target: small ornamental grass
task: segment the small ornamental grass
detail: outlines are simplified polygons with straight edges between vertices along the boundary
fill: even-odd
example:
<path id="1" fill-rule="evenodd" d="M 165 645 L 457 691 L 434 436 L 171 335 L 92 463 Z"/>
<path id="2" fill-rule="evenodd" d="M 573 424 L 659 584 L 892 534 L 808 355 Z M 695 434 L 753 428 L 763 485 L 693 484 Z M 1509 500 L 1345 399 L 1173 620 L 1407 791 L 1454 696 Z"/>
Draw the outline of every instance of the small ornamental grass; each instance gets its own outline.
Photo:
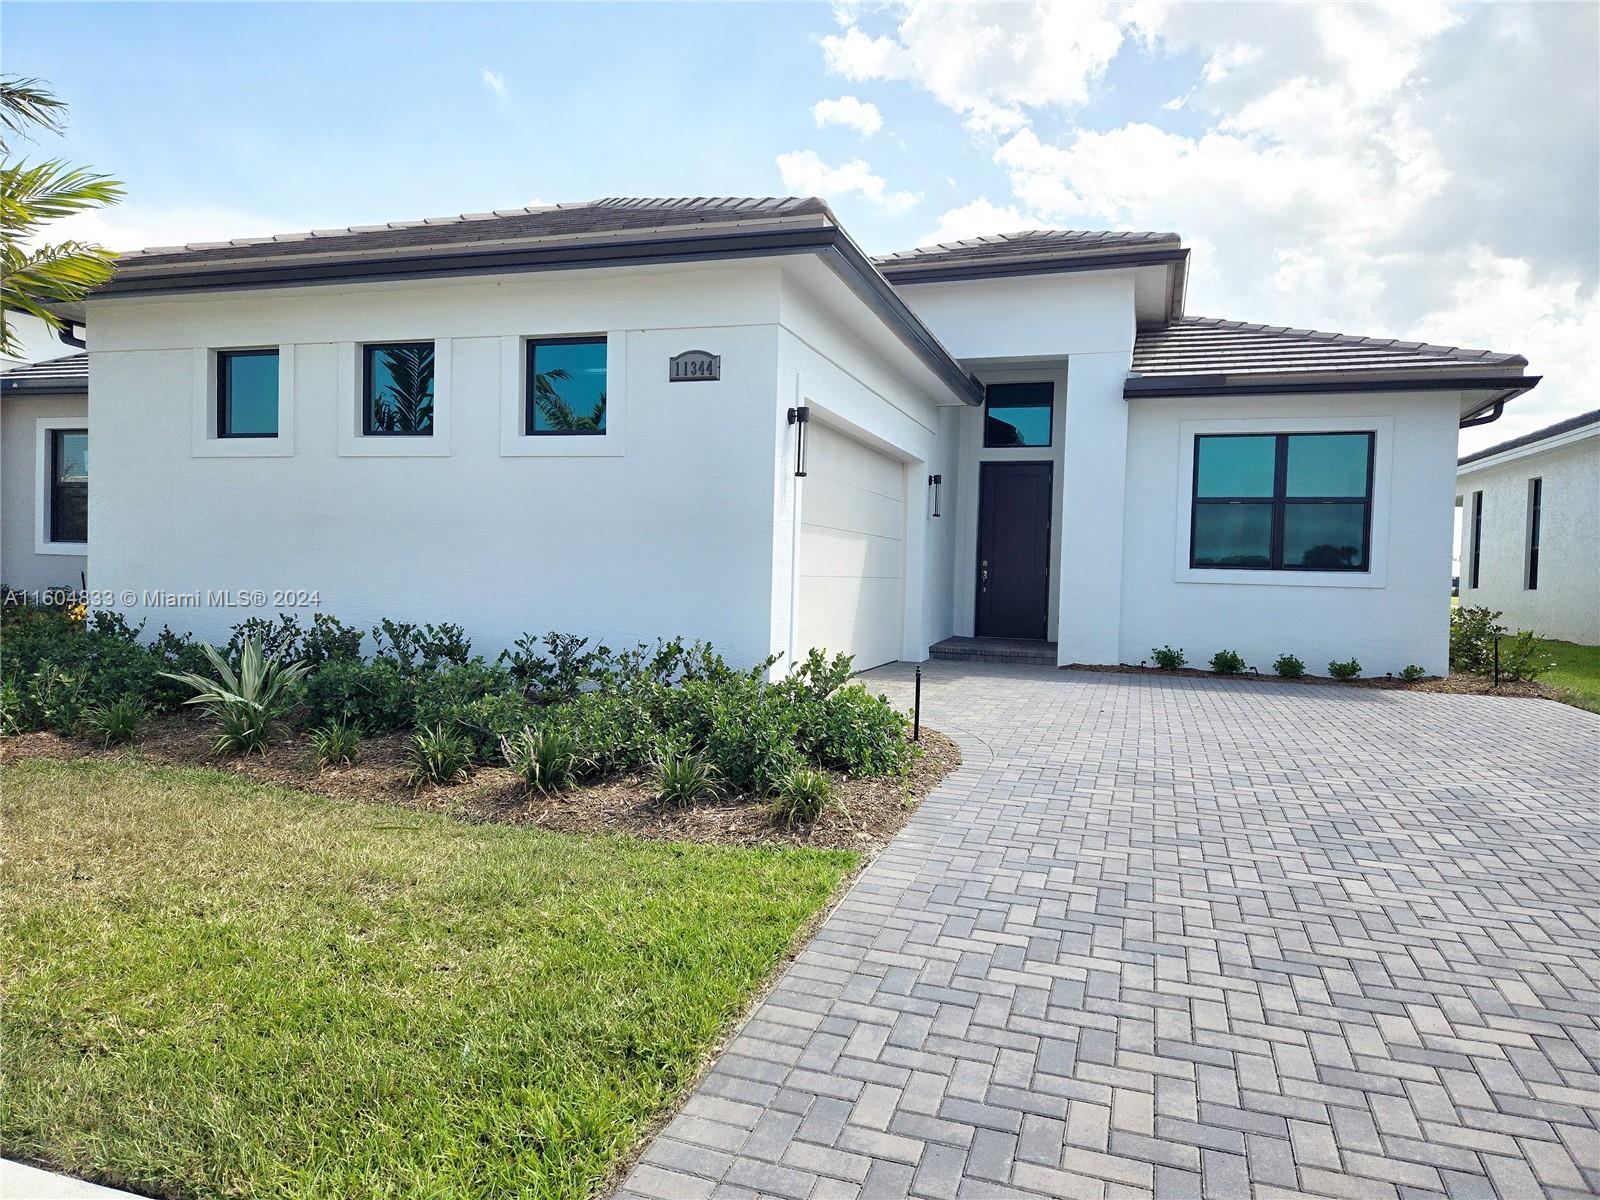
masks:
<path id="1" fill-rule="evenodd" d="M 1237 675 L 1243 673 L 1246 668 L 1246 663 L 1242 656 L 1233 650 L 1221 650 L 1214 654 L 1209 662 L 1213 672 L 1220 675 Z"/>
<path id="2" fill-rule="evenodd" d="M 461 734 L 449 729 L 436 726 L 415 731 L 409 742 L 405 754 L 409 782 L 416 788 L 427 782 L 443 786 L 461 782 L 470 776 L 473 759 L 471 742 Z"/>
<path id="3" fill-rule="evenodd" d="M 1358 677 L 1363 670 L 1358 660 L 1353 657 L 1351 659 L 1342 661 L 1337 660 L 1329 661 L 1328 670 L 1331 677 L 1341 680 L 1349 680 Z"/>
<path id="4" fill-rule="evenodd" d="M 296 686 L 310 669 L 301 662 L 283 662 L 264 653 L 261 642 L 252 636 L 242 640 L 237 669 L 210 644 L 200 647 L 217 676 L 211 679 L 194 673 L 162 673 L 166 677 L 191 688 L 197 693 L 185 702 L 202 707 L 218 729 L 213 745 L 214 754 L 264 753 L 277 719 L 293 700 Z"/>
<path id="5" fill-rule="evenodd" d="M 832 783 L 824 772 L 808 768 L 796 768 L 787 775 L 774 795 L 772 809 L 775 821 L 791 829 L 812 825 L 819 819 L 832 798 Z"/>
<path id="6" fill-rule="evenodd" d="M 359 758 L 362 736 L 360 729 L 356 726 L 334 721 L 312 731 L 310 738 L 312 756 L 317 768 L 355 764 Z"/>
<path id="7" fill-rule="evenodd" d="M 1187 661 L 1184 651 L 1180 648 L 1175 649 L 1170 646 L 1162 646 L 1151 651 L 1151 656 L 1158 669 L 1173 671 L 1181 669 Z"/>
<path id="8" fill-rule="evenodd" d="M 501 751 L 507 766 L 524 781 L 531 790 L 544 794 L 551 794 L 572 788 L 588 764 L 588 760 L 581 752 L 581 747 L 571 731 L 556 725 L 525 728 L 515 735 L 501 738 Z"/>
<path id="9" fill-rule="evenodd" d="M 1306 672 L 1305 664 L 1300 658 L 1292 654 L 1284 654 L 1276 658 L 1273 664 L 1273 670 L 1279 676 L 1285 678 L 1302 678 Z"/>
<path id="10" fill-rule="evenodd" d="M 1406 682 L 1414 682 L 1425 677 L 1427 671 L 1422 667 L 1415 664 L 1405 666 L 1399 674 L 1400 679 Z"/>
<path id="11" fill-rule="evenodd" d="M 676 747 L 669 747 L 656 761 L 653 768 L 653 780 L 658 798 L 666 805 L 678 808 L 687 808 L 699 803 L 717 798 L 721 791 L 721 778 L 715 767 L 702 756 Z"/>
<path id="12" fill-rule="evenodd" d="M 142 698 L 135 696 L 125 696 L 109 704 L 95 705 L 84 714 L 81 728 L 84 733 L 105 746 L 128 744 L 137 739 L 148 716 L 148 706 Z"/>

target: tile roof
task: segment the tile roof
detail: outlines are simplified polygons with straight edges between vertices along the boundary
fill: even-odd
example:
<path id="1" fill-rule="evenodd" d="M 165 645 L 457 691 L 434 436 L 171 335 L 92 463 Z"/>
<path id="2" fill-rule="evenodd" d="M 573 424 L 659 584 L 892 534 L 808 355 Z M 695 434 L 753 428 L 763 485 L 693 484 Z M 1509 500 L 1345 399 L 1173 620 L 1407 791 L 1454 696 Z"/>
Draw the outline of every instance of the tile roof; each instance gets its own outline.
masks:
<path id="1" fill-rule="evenodd" d="M 1457 466 L 1464 466 L 1511 450 L 1518 449 L 1591 425 L 1600 425 L 1600 408 L 1564 420 L 1522 436 L 1495 445 L 1460 458 Z"/>
<path id="2" fill-rule="evenodd" d="M 1045 229 L 998 234 L 915 248 L 874 257 L 873 264 L 890 276 L 922 269 L 993 266 L 1009 261 L 1083 258 L 1128 251 L 1181 249 L 1181 241 L 1176 233 L 1131 231 L 1085 231 Z"/>
<path id="3" fill-rule="evenodd" d="M 298 255 L 398 251 L 428 247 L 470 248 L 475 244 L 685 228 L 700 225 L 754 224 L 783 218 L 812 217 L 835 223 L 825 202 L 813 197 L 718 198 L 636 198 L 612 197 L 586 202 L 322 230 L 145 249 L 119 255 L 121 268 L 139 270 L 169 266 L 196 266 L 211 262 L 254 262 Z"/>
<path id="4" fill-rule="evenodd" d="M 88 356 L 86 351 L 61 357 L 25 364 L 0 372 L 0 389 L 7 393 L 16 392 L 31 392 L 60 394 L 87 393 L 88 383 Z"/>
<path id="5" fill-rule="evenodd" d="M 1528 364 L 1520 355 L 1257 324 L 1214 318 L 1186 317 L 1167 327 L 1140 332 L 1135 341 L 1132 368 L 1135 376 L 1146 378 L 1202 376 L 1265 376 L 1422 370 L 1481 371 L 1514 375 Z"/>

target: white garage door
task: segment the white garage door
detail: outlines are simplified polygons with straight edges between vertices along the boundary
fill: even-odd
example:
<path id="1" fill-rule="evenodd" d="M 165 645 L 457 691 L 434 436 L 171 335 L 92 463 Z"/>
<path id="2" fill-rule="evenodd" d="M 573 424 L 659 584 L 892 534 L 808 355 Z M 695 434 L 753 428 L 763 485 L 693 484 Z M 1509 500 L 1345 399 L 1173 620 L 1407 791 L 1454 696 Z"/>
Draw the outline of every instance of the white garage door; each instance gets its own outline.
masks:
<path id="1" fill-rule="evenodd" d="M 801 657 L 812 647 L 853 654 L 858 671 L 901 658 L 904 588 L 904 472 L 901 463 L 840 432 L 814 421 L 809 429 L 799 557 L 799 611 L 797 647 Z"/>

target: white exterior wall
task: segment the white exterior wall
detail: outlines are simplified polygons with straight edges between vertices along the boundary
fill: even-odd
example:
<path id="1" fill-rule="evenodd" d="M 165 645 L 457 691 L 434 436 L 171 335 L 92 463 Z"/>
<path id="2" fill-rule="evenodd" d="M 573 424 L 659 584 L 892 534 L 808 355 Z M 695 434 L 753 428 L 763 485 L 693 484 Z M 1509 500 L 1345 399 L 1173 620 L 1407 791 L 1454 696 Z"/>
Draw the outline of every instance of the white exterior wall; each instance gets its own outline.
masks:
<path id="1" fill-rule="evenodd" d="M 1233 649 L 1266 675 L 1278 654 L 1293 653 L 1315 674 L 1325 674 L 1329 660 L 1357 657 L 1366 676 L 1378 676 L 1416 664 L 1435 675 L 1448 668 L 1448 629 L 1453 509 L 1451 504 L 1460 404 L 1456 393 L 1354 396 L 1350 395 L 1136 400 L 1130 403 L 1122 583 L 1123 617 L 1117 662 L 1134 663 L 1149 659 L 1152 648 L 1167 644 L 1184 649 L 1191 666 L 1204 667 L 1216 650 Z M 1370 571 L 1325 573 L 1195 570 L 1187 567 L 1193 438 L 1199 432 L 1334 432 L 1359 429 L 1376 431 Z"/>
<path id="2" fill-rule="evenodd" d="M 987 460 L 1052 461 L 1053 525 L 1049 635 L 1057 641 L 1059 662 L 1103 663 L 1116 659 L 1122 616 L 1122 505 L 1128 413 L 1121 392 L 1130 367 L 1135 330 L 1134 275 L 1126 271 L 1099 272 L 903 286 L 900 293 L 952 353 L 966 362 L 985 382 L 1048 380 L 1056 382 L 1055 444 L 1048 449 L 983 449 L 981 412 L 962 414 L 953 578 L 949 578 L 955 633 L 973 634 L 980 463 Z"/>
<path id="3" fill-rule="evenodd" d="M 1463 513 L 1460 599 L 1463 605 L 1481 605 L 1503 612 L 1502 622 L 1512 629 L 1533 629 L 1542 636 L 1586 644 L 1600 644 L 1600 428 L 1588 427 L 1583 436 L 1556 446 L 1484 460 L 1460 471 L 1455 491 Z M 1526 589 L 1530 479 L 1542 478 L 1538 588 Z M 1478 589 L 1471 588 L 1471 494 L 1483 491 L 1483 519 Z"/>
<path id="4" fill-rule="evenodd" d="M 735 270 L 611 271 L 248 292 L 180 299 L 120 300 L 92 304 L 91 418 L 96 440 L 90 499 L 95 516 L 91 587 L 179 593 L 215 589 L 315 589 L 322 610 L 366 626 L 381 618 L 462 623 L 480 651 L 491 653 L 524 632 L 573 631 L 620 644 L 678 634 L 711 638 L 734 663 L 760 660 L 772 647 L 772 542 L 775 468 L 784 440 L 775 389 L 779 352 L 777 267 L 748 263 Z M 509 439 L 502 428 L 520 403 L 521 338 L 597 332 L 610 336 L 607 438 Z M 417 455 L 359 456 L 348 445 L 358 407 L 353 356 L 360 341 L 435 339 L 437 434 Z M 269 445 L 260 456 L 206 457 L 195 413 L 209 402 L 207 346 L 292 346 L 282 363 L 293 411 L 291 453 Z M 140 594 L 127 613 L 216 638 L 253 609 L 162 609 Z M 722 381 L 668 384 L 668 358 L 690 348 L 722 355 Z"/>
<path id="5" fill-rule="evenodd" d="M 87 398 L 82 396 L 34 396 L 12 393 L 0 401 L 0 584 L 23 592 L 80 587 L 87 564 L 86 546 L 50 545 L 45 521 L 48 504 L 45 489 L 48 473 L 48 428 L 87 428 Z M 90 456 L 91 481 L 98 466 L 99 447 L 91 437 Z M 90 504 L 91 537 L 99 536 L 96 508 Z"/>

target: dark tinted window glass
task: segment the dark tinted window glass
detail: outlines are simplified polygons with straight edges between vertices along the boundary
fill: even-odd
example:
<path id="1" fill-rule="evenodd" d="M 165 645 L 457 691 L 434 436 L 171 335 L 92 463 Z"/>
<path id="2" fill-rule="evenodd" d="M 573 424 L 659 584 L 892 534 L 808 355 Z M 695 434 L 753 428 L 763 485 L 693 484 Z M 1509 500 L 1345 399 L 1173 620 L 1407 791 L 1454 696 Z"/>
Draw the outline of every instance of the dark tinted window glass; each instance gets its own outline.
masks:
<path id="1" fill-rule="evenodd" d="M 1291 435 L 1287 437 L 1287 481 L 1285 494 L 1289 497 L 1364 497 L 1367 491 L 1369 435 L 1362 433 L 1346 435 Z"/>
<path id="2" fill-rule="evenodd" d="M 1362 502 L 1289 504 L 1284 507 L 1283 566 L 1288 567 L 1353 570 L 1366 569 L 1363 544 L 1365 539 L 1366 505 Z"/>
<path id="3" fill-rule="evenodd" d="M 367 346 L 364 350 L 364 432 L 369 435 L 397 435 L 432 436 L 434 420 L 434 345 L 430 342 Z"/>
<path id="4" fill-rule="evenodd" d="M 984 445 L 988 447 L 1048 447 L 1052 441 L 1053 384 L 1047 383 L 992 384 L 986 388 L 986 403 Z"/>
<path id="5" fill-rule="evenodd" d="M 1249 568 L 1268 567 L 1271 561 L 1273 506 L 1269 503 L 1242 503 L 1238 504 L 1199 504 L 1194 509 L 1193 561 L 1195 566 Z"/>
<path id="6" fill-rule="evenodd" d="M 219 437 L 252 437 L 275 436 L 278 430 L 278 401 L 279 357 L 277 351 L 252 351 L 248 352 L 218 352 Z"/>
<path id="7" fill-rule="evenodd" d="M 1275 436 L 1203 436 L 1197 438 L 1198 456 L 1196 475 L 1196 495 L 1200 497 L 1272 497 L 1274 488 L 1276 445 Z"/>
<path id="8" fill-rule="evenodd" d="M 602 434 L 606 429 L 607 348 L 604 338 L 529 342 L 527 432 L 531 434 Z"/>
<path id="9" fill-rule="evenodd" d="M 59 542 L 85 542 L 87 537 L 88 435 L 84 430 L 57 430 L 52 432 L 51 457 L 50 520 L 51 540 Z"/>

